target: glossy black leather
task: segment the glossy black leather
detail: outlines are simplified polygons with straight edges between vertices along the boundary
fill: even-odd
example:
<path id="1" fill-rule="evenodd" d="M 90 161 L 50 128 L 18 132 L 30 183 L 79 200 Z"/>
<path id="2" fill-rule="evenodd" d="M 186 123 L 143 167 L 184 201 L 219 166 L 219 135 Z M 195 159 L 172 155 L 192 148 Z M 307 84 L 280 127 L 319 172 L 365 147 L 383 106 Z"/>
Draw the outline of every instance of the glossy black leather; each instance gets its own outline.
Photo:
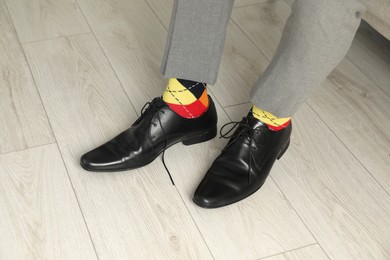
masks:
<path id="1" fill-rule="evenodd" d="M 83 168 L 90 171 L 116 171 L 132 169 L 144 166 L 153 161 L 159 154 L 172 145 L 182 141 L 184 145 L 189 145 L 206 141 L 215 137 L 217 133 L 217 115 L 214 103 L 209 96 L 209 108 L 202 116 L 192 119 L 187 119 L 180 116 L 170 109 L 168 105 L 160 98 L 156 98 L 149 104 L 147 108 L 131 127 L 106 143 L 87 153 L 81 157 L 80 163 Z"/>
<path id="2" fill-rule="evenodd" d="M 222 152 L 216 159 L 197 188 L 194 195 L 193 200 L 197 205 L 206 208 L 213 208 L 225 206 L 241 200 L 252 194 L 260 188 L 264 183 L 276 159 L 279 159 L 287 149 L 289 144 L 292 128 L 291 124 L 286 128 L 280 131 L 271 131 L 266 125 L 249 115 L 241 121 L 227 145 Z"/>

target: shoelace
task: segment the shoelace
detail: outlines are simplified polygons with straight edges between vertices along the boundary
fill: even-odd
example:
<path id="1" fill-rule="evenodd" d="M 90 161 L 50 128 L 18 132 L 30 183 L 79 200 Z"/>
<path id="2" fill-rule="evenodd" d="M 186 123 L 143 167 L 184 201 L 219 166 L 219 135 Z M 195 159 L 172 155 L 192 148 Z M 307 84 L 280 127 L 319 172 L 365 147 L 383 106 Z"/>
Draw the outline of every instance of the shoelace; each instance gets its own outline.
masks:
<path id="1" fill-rule="evenodd" d="M 249 152 L 248 159 L 249 163 L 248 172 L 248 181 L 249 185 L 251 182 L 251 178 L 252 158 L 252 150 L 254 150 L 258 149 L 252 146 L 253 140 L 253 130 L 249 125 L 246 118 L 242 118 L 244 119 L 241 121 L 234 121 L 227 123 L 221 127 L 220 132 L 220 137 L 218 138 L 223 138 L 227 139 L 232 138 L 229 142 L 225 147 L 222 152 L 232 145 L 238 140 L 246 135 L 248 135 L 249 139 Z M 223 133 L 223 129 L 227 126 L 233 124 L 233 126 L 225 133 Z M 235 128 L 236 130 L 230 135 L 229 135 Z"/>
<path id="2" fill-rule="evenodd" d="M 147 102 L 143 107 L 141 110 L 141 116 L 135 121 L 133 125 L 137 124 L 139 122 L 148 114 L 149 114 L 148 111 L 152 110 L 152 111 L 151 115 L 154 115 L 157 112 L 165 113 L 165 111 L 159 109 L 156 105 L 156 103 L 159 98 L 154 98 L 151 102 Z M 162 160 L 164 167 L 167 172 L 170 179 L 173 185 L 175 185 L 175 184 L 172 177 L 170 172 L 167 167 L 165 161 L 165 151 L 167 147 L 167 138 L 162 124 L 160 119 L 160 115 L 161 114 L 157 113 L 157 117 L 158 121 L 163 133 L 164 139 L 164 147 L 162 155 Z M 157 124 L 150 122 L 155 126 L 157 126 Z M 151 116 L 151 117 L 150 119 L 151 121 L 153 117 Z"/>

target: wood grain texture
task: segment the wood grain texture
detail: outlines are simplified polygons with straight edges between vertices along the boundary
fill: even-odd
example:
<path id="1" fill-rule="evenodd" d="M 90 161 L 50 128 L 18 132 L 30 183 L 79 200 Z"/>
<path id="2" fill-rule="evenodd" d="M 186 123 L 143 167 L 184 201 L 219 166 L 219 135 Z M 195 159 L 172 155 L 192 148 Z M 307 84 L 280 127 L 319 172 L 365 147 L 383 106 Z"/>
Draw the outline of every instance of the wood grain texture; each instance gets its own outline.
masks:
<path id="1" fill-rule="evenodd" d="M 284 1 L 275 1 L 268 4 L 252 6 L 234 9 L 232 14 L 232 18 L 252 41 L 265 56 L 269 59 L 271 59 L 277 47 L 283 31 L 284 25 L 291 12 L 291 7 Z"/>
<path id="2" fill-rule="evenodd" d="M 347 56 L 352 62 L 380 88 L 390 97 L 390 40 L 388 40 L 375 31 L 366 23 L 362 23 L 357 33 Z"/>
<path id="3" fill-rule="evenodd" d="M 166 161 L 181 195 L 213 255 L 217 259 L 256 259 L 314 243 L 315 241 L 272 180 L 268 181 L 258 192 L 241 202 L 225 207 L 211 210 L 198 207 L 191 201 L 194 192 L 207 170 L 226 144 L 227 140 L 216 138 L 209 142 L 188 147 L 180 144 L 173 147 L 166 151 Z M 218 103 L 217 108 L 219 116 L 219 129 L 229 120 Z"/>
<path id="4" fill-rule="evenodd" d="M 345 59 L 335 70 L 322 85 L 314 95 L 308 100 L 308 104 L 319 114 L 324 121 L 364 166 L 378 181 L 386 190 L 390 195 L 390 133 L 388 129 L 390 129 L 390 97 L 386 95 L 373 83 L 353 64 L 349 60 Z"/>
<path id="5" fill-rule="evenodd" d="M 294 207 L 296 209 L 329 257 L 333 259 L 390 259 L 390 253 L 390 197 L 378 184 L 342 143 L 329 131 L 324 131 L 327 127 L 318 116 L 311 111 L 304 105 L 295 118 L 295 131 L 292 148 L 285 158 L 281 163 L 280 169 L 276 168 L 274 178 Z M 319 145 L 318 140 L 327 140 Z"/>
<path id="6" fill-rule="evenodd" d="M 174 259 L 327 259 L 325 252 L 332 259 L 390 259 L 390 198 L 383 188 L 389 191 L 389 133 L 389 99 L 375 84 L 388 94 L 388 66 L 386 41 L 380 40 L 369 31 L 360 31 L 346 60 L 335 70 L 322 87 L 294 117 L 293 141 L 289 150 L 275 166 L 270 177 L 262 189 L 247 199 L 231 206 L 214 210 L 206 210 L 193 205 L 192 196 L 203 175 L 228 140 L 220 139 L 188 147 L 179 144 L 166 151 L 166 162 L 176 182 L 176 187 L 172 186 L 160 160 L 138 170 L 115 173 L 93 173 L 82 170 L 78 162 L 80 155 L 106 141 L 128 127 L 137 117 L 130 100 L 138 111 L 144 103 L 161 94 L 166 83 L 159 71 L 173 1 L 78 0 L 103 49 L 92 34 L 24 44 L 25 50 L 46 109 L 97 251 L 95 255 L 56 145 L 51 145 L 0 155 L 0 234 L 0 259 L 97 259 Z M 266 67 L 275 49 L 290 7 L 281 1 L 257 5 L 251 0 L 237 0 L 228 32 L 218 83 L 210 88 L 219 113 L 219 128 L 230 119 L 239 121 L 247 112 L 252 104 L 232 105 L 248 101 L 249 88 Z M 4 3 L 0 0 L 0 67 L 0 153 L 12 151 L 55 141 Z M 18 30 L 29 37 L 51 38 L 67 34 L 60 28 L 59 22 L 80 15 L 74 2 L 53 0 L 39 1 L 7 0 L 14 22 L 20 20 Z M 124 84 L 125 91 L 116 77 Z"/>
<path id="7" fill-rule="evenodd" d="M 248 111 L 251 109 L 252 105 L 250 102 L 248 102 L 242 104 L 228 107 L 224 108 L 224 109 L 231 120 L 232 121 L 238 121 L 242 120 L 243 117 L 247 115 Z"/>
<path id="8" fill-rule="evenodd" d="M 85 33 L 90 31 L 89 27 L 83 17 L 79 10 L 75 0 L 5 0 L 9 9 L 10 13 L 19 36 L 21 43 L 58 37 L 75 34 Z"/>
<path id="9" fill-rule="evenodd" d="M 156 96 L 160 96 L 166 86 L 166 79 L 163 78 L 160 72 L 160 66 L 163 54 L 165 41 L 167 33 L 163 26 L 152 11 L 145 1 L 111 0 L 101 0 L 98 5 L 95 0 L 80 0 L 78 2 L 90 25 L 119 78 L 136 110 L 140 111 L 146 101 L 149 101 Z"/>
<path id="10" fill-rule="evenodd" d="M 255 258 L 272 254 L 312 243 L 312 238 L 296 215 L 285 201 L 275 185 L 269 184 L 265 196 L 260 194 L 240 206 L 234 206 L 229 209 L 210 211 L 200 209 L 192 203 L 192 194 L 207 169 L 225 143 L 220 140 L 216 142 L 210 142 L 192 147 L 185 147 L 179 144 L 166 152 L 166 162 L 175 179 L 176 185 L 208 245 L 214 257 L 220 259 Z M 241 33 L 232 40 L 234 48 L 231 55 L 226 59 L 237 60 L 235 67 L 231 66 L 229 72 L 225 71 L 226 74 L 234 72 L 239 67 L 242 75 L 249 62 L 259 65 L 264 58 L 255 59 L 261 56 L 256 49 Z M 140 41 L 145 39 L 145 32 L 141 32 L 139 28 L 129 25 L 135 32 L 128 31 L 132 34 L 125 38 L 115 37 L 116 46 L 124 46 L 130 42 L 132 35 L 140 35 Z M 125 76 L 133 81 L 143 81 L 143 75 L 128 72 L 127 63 L 114 61 L 115 70 L 127 71 Z M 130 99 L 139 103 L 145 98 L 136 85 L 129 85 Z M 168 28 L 167 16 L 163 13 L 169 9 L 159 9 L 159 2 L 148 1 L 157 15 L 163 14 L 160 18 Z M 86 17 L 93 17 L 94 23 L 99 21 L 97 14 L 102 15 L 105 10 L 113 10 L 120 7 L 111 3 L 109 7 L 91 12 Z M 134 54 L 140 57 L 147 57 L 151 51 L 140 48 L 134 50 Z M 98 29 L 98 39 L 105 39 L 111 34 L 110 30 Z M 133 19 L 141 15 L 149 17 L 148 22 L 153 21 L 143 6 L 139 6 L 138 14 Z M 228 121 L 226 117 L 218 104 L 220 119 L 220 126 Z M 146 93 L 153 93 L 156 89 L 147 87 L 150 85 L 143 85 L 142 91 Z M 121 47 L 123 51 L 122 56 L 128 57 L 132 55 L 133 50 L 127 50 Z M 116 12 L 116 19 L 123 21 L 127 18 Z M 233 52 L 238 49 L 247 54 L 243 57 Z M 83 10 L 92 8 L 92 4 L 85 4 L 81 5 Z M 155 74 L 150 74 L 148 80 L 158 81 L 159 76 L 153 79 Z M 127 8 L 124 2 L 117 1 L 122 10 Z M 232 24 L 235 28 L 232 34 L 240 33 L 236 26 Z M 225 76 L 225 83 L 234 76 Z M 133 57 L 129 62 L 139 63 Z M 249 51 L 241 47 L 250 45 Z M 112 17 L 107 12 L 104 17 Z M 106 48 L 117 49 L 113 45 Z M 105 24 L 114 24 L 114 21 L 110 21 Z M 236 84 L 229 85 L 238 89 Z M 218 90 L 217 85 L 211 91 Z M 92 25 L 94 32 L 96 27 Z M 166 30 L 160 26 L 160 30 Z M 289 224 L 285 223 L 286 218 Z M 107 52 L 109 58 L 111 54 Z"/>
<path id="11" fill-rule="evenodd" d="M 291 203 L 328 256 L 332 259 L 388 259 L 390 255 L 389 245 L 390 237 L 390 197 L 343 144 L 308 105 L 304 104 L 293 118 L 293 129 L 292 142 L 289 149 L 283 157 L 273 168 L 271 175 L 287 198 Z M 248 104 L 244 104 L 226 109 L 233 119 L 247 112 Z"/>
<path id="12" fill-rule="evenodd" d="M 166 31 L 169 29 L 170 22 L 171 20 L 171 16 L 173 8 L 174 0 L 166 0 L 162 1 L 156 0 L 145 0 L 148 4 L 157 17 L 163 25 L 165 27 Z"/>
<path id="13" fill-rule="evenodd" d="M 389 122 L 387 97 L 383 97 L 368 79 L 356 68 L 347 64 L 341 72 L 335 71 L 330 78 L 333 82 L 328 88 L 324 87 L 320 89 L 321 93 L 316 97 L 310 98 L 309 102 L 319 115 L 301 112 L 294 116 L 295 125 L 295 135 L 306 137 L 312 131 L 318 135 L 301 142 L 314 145 L 317 140 L 327 140 L 323 144 L 328 150 L 306 152 L 304 147 L 300 148 L 302 152 L 311 156 L 301 158 L 301 163 L 290 166 L 296 174 L 296 183 L 299 179 L 299 185 L 292 185 L 290 177 L 286 183 L 284 175 L 276 175 L 275 179 L 291 202 L 310 229 L 326 252 L 332 258 L 340 257 L 358 259 L 385 259 L 389 257 L 389 236 L 384 234 L 390 227 L 388 214 L 390 210 L 388 203 L 389 196 L 373 178 L 370 174 L 374 174 L 380 181 L 382 186 L 387 188 L 389 183 L 388 177 L 389 167 L 388 156 L 389 146 L 386 132 Z M 319 116 L 324 119 L 326 123 L 338 137 L 336 138 L 322 130 L 328 127 L 321 122 L 322 127 L 314 128 L 313 120 Z M 314 207 L 309 209 L 299 196 L 305 196 Z M 324 231 L 326 222 L 331 223 L 332 228 L 330 232 L 325 235 Z M 262 43 L 255 34 L 250 34 L 254 42 Z M 241 29 L 250 26 L 245 23 L 237 22 Z M 291 176 L 291 170 L 283 170 L 284 174 Z M 268 46 L 258 46 L 265 53 Z M 311 177 L 310 181 L 305 179 L 303 172 Z M 311 178 L 314 172 L 320 179 Z M 355 154 L 350 154 L 343 143 Z M 323 207 L 320 215 L 317 207 Z M 341 118 L 348 119 L 349 123 L 344 122 Z M 365 168 L 374 171 L 368 173 Z M 246 8 L 239 8 L 244 12 Z M 299 114 L 306 114 L 300 118 Z M 377 125 L 378 129 L 372 130 Z M 321 230 L 315 228 L 321 226 Z M 321 112 L 319 109 L 322 103 Z M 252 11 L 248 9 L 248 14 Z M 374 121 L 374 126 L 370 125 Z M 355 156 L 361 160 L 356 160 Z"/>
<path id="14" fill-rule="evenodd" d="M 230 22 L 228 26 L 228 30 L 220 68 L 218 76 L 218 80 L 216 84 L 210 88 L 217 97 L 223 107 L 240 103 L 247 102 L 249 99 L 249 93 L 251 88 L 258 78 L 265 70 L 268 64 L 268 59 L 260 52 L 256 49 L 255 45 L 252 44 L 235 23 Z M 229 93 L 235 93 L 233 95 Z"/>
<path id="15" fill-rule="evenodd" d="M 51 143 L 55 141 L 48 121 L 38 93 L 26 61 L 20 44 L 3 0 L 0 3 L 0 104 L 0 154 L 7 152 L 19 150 L 30 147 Z"/>
<path id="16" fill-rule="evenodd" d="M 183 203 L 175 187 L 172 186 L 160 160 L 156 161 L 142 169 L 117 173 L 93 173 L 82 170 L 79 164 L 79 159 L 82 154 L 113 137 L 124 129 L 128 128 L 137 117 L 126 95 L 110 67 L 93 35 L 84 35 L 24 45 L 25 49 L 55 133 L 77 195 L 93 240 L 100 259 L 211 259 L 211 255 Z"/>
<path id="17" fill-rule="evenodd" d="M 323 251 L 319 246 L 318 244 L 314 245 L 295 250 L 282 254 L 275 256 L 264 258 L 261 260 L 327 260 L 329 259 Z"/>
<path id="18" fill-rule="evenodd" d="M 369 78 L 376 78 L 377 84 L 390 91 L 389 85 L 386 78 L 390 79 L 385 71 L 390 68 L 390 51 L 385 47 L 387 43 L 382 40 L 375 43 L 371 39 L 379 37 L 370 34 L 369 28 L 364 27 L 360 34 L 365 32 L 366 38 L 362 35 L 355 40 L 349 56 L 363 70 L 361 71 L 350 62 L 345 61 L 338 66 L 319 90 L 318 94 L 309 99 L 309 103 L 314 109 L 325 121 L 341 140 L 386 189 L 390 193 L 390 163 L 389 159 L 390 143 L 390 135 L 387 130 L 390 126 L 390 101 L 389 96 L 383 94 L 362 72 L 369 74 Z M 274 51 L 271 43 L 264 42 L 263 38 L 273 39 L 275 47 L 277 43 L 277 37 L 271 38 L 270 34 L 279 34 L 278 29 L 274 32 L 258 29 L 256 33 L 249 35 L 264 53 L 270 53 Z M 248 20 L 240 18 L 245 17 L 251 19 L 256 17 L 252 7 L 240 8 L 240 14 L 235 18 L 241 20 L 237 23 L 245 31 L 252 31 L 256 29 Z M 279 11 L 278 16 L 288 16 Z M 381 48 L 373 48 L 378 45 Z"/>
<path id="19" fill-rule="evenodd" d="M 24 260 L 37 259 L 97 259 L 77 202 L 70 183 L 62 160 L 56 144 L 53 144 L 7 154 L 0 156 L 0 231 L 1 235 L 0 244 L 0 259 Z"/>

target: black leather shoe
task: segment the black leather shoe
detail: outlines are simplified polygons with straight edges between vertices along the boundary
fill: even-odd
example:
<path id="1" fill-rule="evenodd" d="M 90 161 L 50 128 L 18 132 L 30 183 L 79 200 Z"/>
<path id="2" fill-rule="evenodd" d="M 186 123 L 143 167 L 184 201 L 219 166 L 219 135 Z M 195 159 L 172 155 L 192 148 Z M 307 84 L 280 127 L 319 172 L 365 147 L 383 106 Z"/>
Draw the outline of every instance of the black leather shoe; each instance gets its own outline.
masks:
<path id="1" fill-rule="evenodd" d="M 116 171 L 133 169 L 147 165 L 166 149 L 176 143 L 181 142 L 185 145 L 189 145 L 207 141 L 215 137 L 217 133 L 217 115 L 214 103 L 209 96 L 209 108 L 203 115 L 197 118 L 189 119 L 184 118 L 175 113 L 161 98 L 155 98 L 152 102 L 148 102 L 145 106 L 141 115 L 130 128 L 106 143 L 82 156 L 80 163 L 83 168 L 90 171 Z"/>
<path id="2" fill-rule="evenodd" d="M 280 159 L 289 146 L 291 132 L 292 128 L 291 124 L 283 130 L 277 131 L 270 130 L 267 126 L 248 114 L 249 115 L 240 122 L 236 122 L 235 125 L 228 133 L 238 126 L 227 145 L 216 159 L 197 188 L 194 195 L 193 200 L 197 205 L 206 208 L 215 208 L 225 206 L 239 201 L 247 197 L 257 191 L 264 183 L 276 159 Z M 221 134 L 222 138 L 227 136 Z"/>

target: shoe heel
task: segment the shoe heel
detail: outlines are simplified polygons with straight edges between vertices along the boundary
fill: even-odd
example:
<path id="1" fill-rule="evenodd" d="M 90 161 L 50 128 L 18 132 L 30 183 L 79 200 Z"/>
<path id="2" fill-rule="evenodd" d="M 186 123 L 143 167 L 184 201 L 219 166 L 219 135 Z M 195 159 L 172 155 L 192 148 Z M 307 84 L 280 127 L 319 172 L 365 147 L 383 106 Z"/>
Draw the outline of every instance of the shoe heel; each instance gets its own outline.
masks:
<path id="1" fill-rule="evenodd" d="M 217 126 L 214 126 L 212 129 L 200 135 L 191 137 L 182 141 L 183 144 L 187 146 L 203 142 L 205 142 L 214 138 L 217 134 Z"/>
<path id="2" fill-rule="evenodd" d="M 282 149 L 277 158 L 279 160 L 284 154 L 287 150 L 290 144 L 290 140 L 288 140 L 288 141 L 284 148 Z"/>

